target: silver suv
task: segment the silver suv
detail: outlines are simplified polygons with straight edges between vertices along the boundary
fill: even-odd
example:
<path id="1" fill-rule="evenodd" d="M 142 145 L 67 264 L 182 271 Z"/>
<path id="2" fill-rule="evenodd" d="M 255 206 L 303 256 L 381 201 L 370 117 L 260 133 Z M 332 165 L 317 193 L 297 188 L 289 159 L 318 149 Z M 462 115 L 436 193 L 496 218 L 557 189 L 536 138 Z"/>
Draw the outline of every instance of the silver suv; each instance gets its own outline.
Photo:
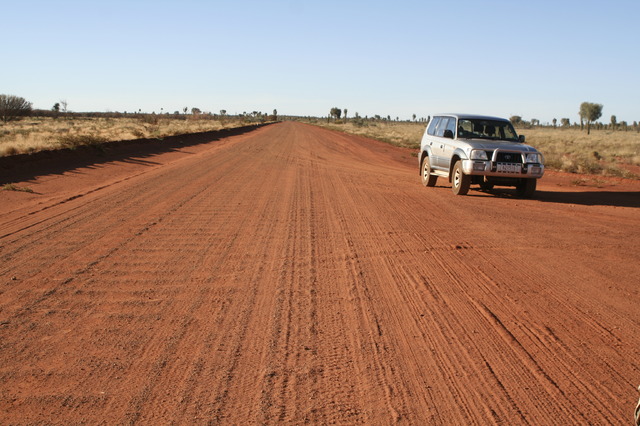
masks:
<path id="1" fill-rule="evenodd" d="M 466 195 L 471 184 L 479 184 L 482 190 L 489 191 L 495 186 L 515 186 L 518 196 L 530 198 L 536 190 L 536 181 L 544 175 L 543 155 L 534 148 L 524 143 L 524 136 L 517 135 L 510 121 L 502 118 L 462 114 L 437 114 L 429 123 L 422 139 L 419 160 L 422 183 L 426 186 L 435 186 L 438 177 L 447 178 L 452 184 L 453 193 L 457 195 Z"/>

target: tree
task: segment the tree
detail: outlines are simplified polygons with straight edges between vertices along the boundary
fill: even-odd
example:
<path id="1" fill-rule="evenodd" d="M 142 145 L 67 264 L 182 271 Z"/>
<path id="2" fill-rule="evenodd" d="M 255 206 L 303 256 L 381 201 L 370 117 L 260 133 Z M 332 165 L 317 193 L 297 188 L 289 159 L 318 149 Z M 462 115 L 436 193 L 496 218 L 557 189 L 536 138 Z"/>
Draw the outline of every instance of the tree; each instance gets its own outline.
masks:
<path id="1" fill-rule="evenodd" d="M 28 102 L 22 97 L 0 94 L 0 118 L 5 123 L 15 120 L 19 120 L 21 118 L 30 114 L 32 110 L 32 103 Z"/>
<path id="2" fill-rule="evenodd" d="M 347 120 L 347 114 L 348 110 L 345 108 L 343 111 L 343 113 L 345 121 Z"/>
<path id="3" fill-rule="evenodd" d="M 342 112 L 342 111 L 340 108 L 334 107 L 330 109 L 330 116 L 335 118 L 336 119 L 340 119 Z"/>
<path id="4" fill-rule="evenodd" d="M 511 121 L 512 125 L 517 126 L 521 124 L 522 122 L 522 117 L 520 116 L 519 116 L 516 115 L 512 116 L 508 119 Z"/>
<path id="5" fill-rule="evenodd" d="M 274 109 L 273 112 L 273 120 L 277 120 L 277 109 Z"/>
<path id="6" fill-rule="evenodd" d="M 53 117 L 55 119 L 57 119 L 60 111 L 60 103 L 55 103 L 52 108 L 53 114 L 54 112 Z"/>
<path id="7" fill-rule="evenodd" d="M 568 118 L 561 118 L 561 125 L 564 127 L 570 127 L 570 119 Z"/>
<path id="8" fill-rule="evenodd" d="M 200 114 L 201 114 L 201 110 L 198 108 L 194 107 L 190 109 L 192 110 L 191 111 L 192 115 L 196 116 Z"/>
<path id="9" fill-rule="evenodd" d="M 557 125 L 557 119 L 555 118 L 553 118 L 552 122 L 554 127 L 558 126 Z"/>
<path id="10" fill-rule="evenodd" d="M 416 119 L 416 114 L 413 114 L 412 117 L 412 118 L 415 123 Z"/>
<path id="11" fill-rule="evenodd" d="M 611 125 L 611 126 L 614 130 L 616 129 L 617 121 L 617 117 L 614 115 L 612 115 L 610 119 Z"/>
<path id="12" fill-rule="evenodd" d="M 581 120 L 586 120 L 587 124 L 587 131 L 590 135 L 590 130 L 591 124 L 601 117 L 602 113 L 603 105 L 594 103 L 584 102 L 580 105 L 579 113 Z"/>

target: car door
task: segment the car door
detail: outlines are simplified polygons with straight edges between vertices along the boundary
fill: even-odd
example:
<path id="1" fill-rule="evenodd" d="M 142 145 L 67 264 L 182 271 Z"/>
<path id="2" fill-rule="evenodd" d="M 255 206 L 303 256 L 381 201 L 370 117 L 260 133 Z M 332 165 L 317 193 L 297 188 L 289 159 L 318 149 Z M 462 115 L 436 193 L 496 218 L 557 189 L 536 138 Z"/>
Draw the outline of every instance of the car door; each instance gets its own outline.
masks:
<path id="1" fill-rule="evenodd" d="M 424 136 L 424 140 L 422 144 L 424 150 L 428 149 L 430 154 L 429 155 L 431 167 L 434 169 L 438 169 L 438 160 L 439 162 L 438 154 L 440 151 L 439 147 L 440 139 L 436 135 L 441 119 L 442 118 L 436 115 L 431 121 Z"/>
<path id="2" fill-rule="evenodd" d="M 456 148 L 456 117 L 449 117 L 443 132 L 442 152 L 439 155 L 440 159 L 439 166 L 446 171 L 450 170 L 451 164 L 451 159 Z M 444 137 L 444 131 L 450 131 L 453 138 Z"/>
<path id="3" fill-rule="evenodd" d="M 441 117 L 435 129 L 435 137 L 433 138 L 433 142 L 431 146 L 434 157 L 434 161 L 432 165 L 434 169 L 443 170 L 447 169 L 448 161 L 445 157 L 445 147 L 450 139 L 444 138 L 444 133 L 449 127 L 449 123 L 453 121 L 455 127 L 455 118 L 451 117 Z"/>

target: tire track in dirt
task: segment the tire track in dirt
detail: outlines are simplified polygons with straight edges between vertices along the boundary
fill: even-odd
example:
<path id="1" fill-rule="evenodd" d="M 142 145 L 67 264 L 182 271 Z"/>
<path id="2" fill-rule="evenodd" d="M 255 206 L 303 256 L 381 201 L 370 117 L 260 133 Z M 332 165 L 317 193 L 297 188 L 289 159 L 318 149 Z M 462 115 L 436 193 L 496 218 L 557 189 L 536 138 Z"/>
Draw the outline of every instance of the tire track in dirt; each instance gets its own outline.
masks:
<path id="1" fill-rule="evenodd" d="M 577 206 L 472 193 L 469 197 L 452 197 L 449 187 L 421 188 L 415 159 L 408 152 L 376 142 L 294 123 L 281 123 L 222 141 L 191 155 L 78 192 L 61 202 L 54 197 L 21 216 L 19 205 L 0 224 L 0 423 L 70 422 L 157 423 L 273 423 L 546 424 L 569 423 L 616 424 L 630 418 L 636 399 L 640 342 L 636 278 L 640 272 L 637 209 L 608 206 Z"/>

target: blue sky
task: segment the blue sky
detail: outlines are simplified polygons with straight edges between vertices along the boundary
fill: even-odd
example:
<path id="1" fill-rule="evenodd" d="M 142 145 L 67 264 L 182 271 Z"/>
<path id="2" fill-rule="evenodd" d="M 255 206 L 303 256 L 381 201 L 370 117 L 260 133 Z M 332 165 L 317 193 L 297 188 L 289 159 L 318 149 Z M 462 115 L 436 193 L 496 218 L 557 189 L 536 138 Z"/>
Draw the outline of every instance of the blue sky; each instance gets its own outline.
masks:
<path id="1" fill-rule="evenodd" d="M 584 1 L 429 1 L 337 1 L 307 2 L 290 0 L 178 1 L 148 0 L 74 1 L 0 1 L 2 46 L 0 73 L 0 93 L 22 96 L 37 108 L 50 109 L 57 101 L 66 100 L 71 111 L 121 111 L 170 112 L 198 106 L 202 111 L 237 113 L 257 111 L 296 115 L 326 116 L 331 107 L 347 108 L 349 116 L 382 115 L 405 119 L 452 111 L 539 119 L 543 122 L 566 117 L 577 122 L 580 102 L 586 101 L 604 104 L 602 122 L 615 115 L 619 121 L 640 121 L 640 31 L 637 24 L 640 2 L 636 0 Z"/>

